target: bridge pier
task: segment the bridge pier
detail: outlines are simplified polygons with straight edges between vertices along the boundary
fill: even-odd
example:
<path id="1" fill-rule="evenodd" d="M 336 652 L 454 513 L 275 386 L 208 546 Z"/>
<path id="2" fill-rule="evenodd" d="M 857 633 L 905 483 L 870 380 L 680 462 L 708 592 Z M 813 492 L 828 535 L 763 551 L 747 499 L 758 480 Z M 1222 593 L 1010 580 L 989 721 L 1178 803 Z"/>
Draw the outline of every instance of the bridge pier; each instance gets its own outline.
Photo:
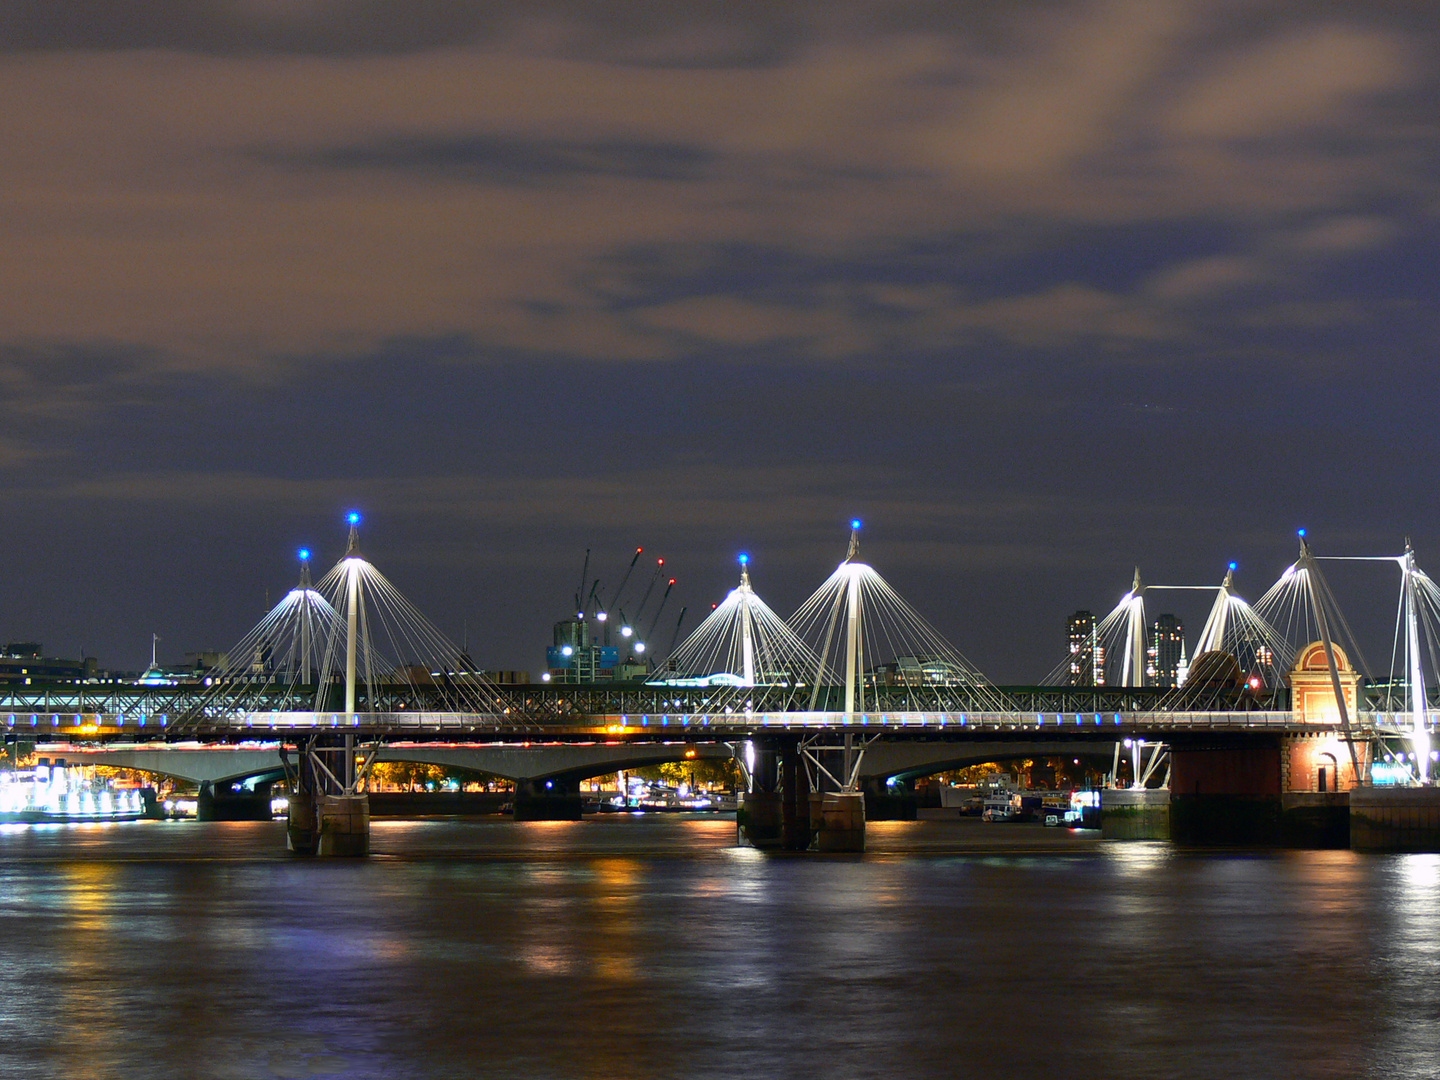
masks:
<path id="1" fill-rule="evenodd" d="M 323 857 L 368 857 L 370 822 L 368 794 L 351 795 L 320 795 L 316 802 L 317 840 L 314 854 Z"/>
<path id="2" fill-rule="evenodd" d="M 280 754 L 291 788 L 286 836 L 287 849 L 299 855 L 326 857 L 364 857 L 369 855 L 370 814 L 368 796 L 360 787 L 363 777 L 357 780 L 352 737 L 347 736 L 339 745 L 326 745 L 313 738 L 301 747 L 300 758 L 293 770 L 283 749 Z"/>
<path id="3" fill-rule="evenodd" d="M 1280 738 L 1218 736 L 1171 739 L 1170 836 L 1178 844 L 1192 846 L 1220 846 L 1243 845 L 1278 846 L 1282 841 L 1282 778 Z"/>
<path id="4" fill-rule="evenodd" d="M 797 741 L 784 747 L 781 759 L 782 787 L 782 808 L 780 846 L 788 851 L 806 851 L 811 845 L 818 819 L 812 807 L 814 796 L 810 789 L 809 775 L 801 759 Z"/>
<path id="5" fill-rule="evenodd" d="M 865 851 L 866 807 L 865 796 L 859 792 L 825 792 L 820 799 L 821 824 L 816 834 L 816 850 L 826 853 L 847 852 L 861 852 Z"/>
<path id="6" fill-rule="evenodd" d="M 196 819 L 200 821 L 270 821 L 274 816 L 271 809 L 272 783 L 266 780 L 258 783 L 249 792 L 235 782 L 201 782 L 197 796 Z"/>
<path id="7" fill-rule="evenodd" d="M 301 855 L 312 856 L 316 854 L 318 838 L 315 798 L 310 792 L 294 791 L 289 796 L 288 805 L 286 839 L 288 851 Z"/>
<path id="8" fill-rule="evenodd" d="M 583 818 L 583 798 L 575 784 L 553 778 L 549 780 L 523 779 L 516 781 L 512 803 L 512 814 L 515 821 L 577 821 Z"/>
<path id="9" fill-rule="evenodd" d="M 753 760 L 747 760 L 750 783 L 737 808 L 737 831 L 739 843 L 761 849 L 778 849 L 784 846 L 785 801 L 783 797 L 780 739 L 770 738 L 753 738 L 749 744 L 753 751 Z M 798 807 L 792 807 L 792 821 L 798 822 Z M 808 829 L 808 808 L 806 818 Z"/>

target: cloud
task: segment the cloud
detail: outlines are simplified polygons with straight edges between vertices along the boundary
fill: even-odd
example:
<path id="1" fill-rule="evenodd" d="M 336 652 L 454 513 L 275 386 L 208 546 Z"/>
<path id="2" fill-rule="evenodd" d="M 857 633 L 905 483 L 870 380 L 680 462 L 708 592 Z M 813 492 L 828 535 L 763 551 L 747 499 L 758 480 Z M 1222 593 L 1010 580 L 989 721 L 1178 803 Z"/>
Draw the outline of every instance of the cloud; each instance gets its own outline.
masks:
<path id="1" fill-rule="evenodd" d="M 674 181 L 699 178 L 715 155 L 698 146 L 617 139 L 555 140 L 487 134 L 459 137 L 397 138 L 374 143 L 342 146 L 299 157 L 278 155 L 295 167 L 318 166 L 343 170 L 395 170 L 465 179 L 483 183 L 561 184 L 582 176 L 618 176 L 636 180 Z"/>
<path id="2" fill-rule="evenodd" d="M 1388 219 L 1373 215 L 1353 215 L 1323 220 L 1302 230 L 1289 239 L 1289 245 L 1300 253 L 1340 255 L 1377 247 L 1393 239 L 1399 231 L 1395 223 Z"/>
<path id="3" fill-rule="evenodd" d="M 1180 135 L 1222 139 L 1239 138 L 1251 139 L 1299 134 L 1315 128 L 1348 126 L 1364 99 L 1403 87 L 1412 80 L 1415 61 L 1413 46 L 1399 35 L 1376 30 L 1335 24 L 1302 28 L 1246 47 L 1221 61 L 1192 86 L 1173 111 L 1173 124 Z"/>
<path id="4" fill-rule="evenodd" d="M 884 363 L 902 333 L 921 349 L 969 327 L 1020 348 L 1105 337 L 1118 345 L 1174 331 L 1177 307 L 1239 281 L 1241 251 L 1178 251 L 1161 261 L 1135 257 L 1126 282 L 1103 266 L 998 280 L 977 255 L 1026 249 L 1037 261 L 1081 231 L 1272 219 L 1315 223 L 1294 243 L 1342 256 L 1383 240 L 1377 204 L 1393 219 L 1427 212 L 1436 131 L 1419 120 L 1436 95 L 1414 58 L 1434 34 L 1407 45 L 1383 15 L 1317 24 L 1300 5 L 1280 5 L 1262 33 L 1222 26 L 1201 7 L 1176 3 L 1017 4 L 903 17 L 858 4 L 739 16 L 717 30 L 728 6 L 633 16 L 581 4 L 543 6 L 530 22 L 485 5 L 424 6 L 436 22 L 379 2 L 354 8 L 350 43 L 332 4 L 191 9 L 92 6 L 98 30 L 65 26 L 39 5 L 23 6 L 19 49 L 0 65 L 0 135 L 8 149 L 7 208 L 0 216 L 0 320 L 11 343 L 126 342 L 155 367 L 272 380 L 304 378 L 307 358 L 382 354 L 393 339 L 465 338 L 476 361 L 522 356 L 686 361 L 707 348 L 758 349 L 782 342 L 793 360 Z M 637 252 L 765 250 L 786 266 L 826 265 L 827 295 L 721 259 L 683 287 L 616 274 Z M 953 295 L 955 311 L 914 313 L 862 301 L 871 289 L 895 287 Z M 975 253 L 957 269 L 893 258 L 935 243 Z M 760 273 L 766 291 L 724 277 Z M 1323 129 L 1327 141 L 1289 138 Z"/>
<path id="5" fill-rule="evenodd" d="M 1062 170 L 1075 160 L 1113 145 L 1135 96 L 1161 72 L 1188 20 L 1183 4 L 1149 0 L 1139 3 L 1108 2 L 1074 8 L 1071 16 L 1037 20 L 1020 54 L 991 60 L 978 83 L 956 91 L 948 122 L 938 123 L 922 133 L 925 149 L 939 161 L 963 173 L 977 173 L 989 180 L 1029 179 Z"/>
<path id="6" fill-rule="evenodd" d="M 1028 347 L 1052 347 L 1082 339 L 1111 339 L 1127 342 L 1159 340 L 1175 332 L 1166 324 L 1162 314 L 1120 295 L 1069 282 L 1042 292 L 994 299 L 959 307 L 949 312 L 947 322 L 956 327 L 983 331 L 1017 345 Z"/>
<path id="7" fill-rule="evenodd" d="M 1218 293 L 1258 283 L 1267 279 L 1269 273 L 1263 264 L 1253 257 L 1241 255 L 1221 255 L 1192 260 L 1166 270 L 1149 283 L 1149 291 L 1161 300 L 1183 302 L 1212 297 Z"/>

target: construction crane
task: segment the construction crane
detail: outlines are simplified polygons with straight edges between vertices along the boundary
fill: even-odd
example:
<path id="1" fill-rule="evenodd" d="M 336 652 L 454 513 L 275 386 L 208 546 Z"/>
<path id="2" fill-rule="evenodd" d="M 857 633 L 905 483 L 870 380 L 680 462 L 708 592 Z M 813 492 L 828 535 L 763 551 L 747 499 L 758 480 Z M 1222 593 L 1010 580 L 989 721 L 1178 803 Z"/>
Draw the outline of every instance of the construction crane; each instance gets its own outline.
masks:
<path id="1" fill-rule="evenodd" d="M 673 655 L 679 638 L 681 628 L 688 610 L 688 606 L 682 606 L 667 651 L 667 655 Z"/>
<path id="2" fill-rule="evenodd" d="M 634 646 L 635 653 L 644 654 L 646 647 L 646 642 L 654 631 L 669 595 L 676 582 L 676 578 L 670 578 L 663 593 L 659 604 L 649 625 L 649 630 L 641 636 Z"/>

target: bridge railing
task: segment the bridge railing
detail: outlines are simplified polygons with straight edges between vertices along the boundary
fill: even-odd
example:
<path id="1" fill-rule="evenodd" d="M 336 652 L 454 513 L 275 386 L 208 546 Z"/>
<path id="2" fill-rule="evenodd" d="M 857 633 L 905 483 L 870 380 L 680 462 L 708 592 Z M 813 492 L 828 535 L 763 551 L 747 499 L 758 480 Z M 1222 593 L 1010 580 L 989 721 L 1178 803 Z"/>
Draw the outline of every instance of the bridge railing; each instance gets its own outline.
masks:
<path id="1" fill-rule="evenodd" d="M 1097 733 L 1107 731 L 1256 730 L 1335 731 L 1335 720 L 1307 721 L 1291 711 L 1145 711 L 1099 712 L 813 712 L 623 713 L 557 718 L 543 728 L 625 733 L 673 730 L 742 732 L 763 729 L 855 728 L 897 730 Z M 257 712 L 209 717 L 198 727 L 186 724 L 184 735 L 248 736 L 269 732 L 318 733 L 351 729 L 369 734 L 436 735 L 480 732 L 517 733 L 540 731 L 534 719 L 498 713 L 401 711 L 378 713 L 304 712 Z M 0 729 L 17 738 L 118 734 L 173 737 L 166 714 L 137 717 L 122 713 L 56 713 L 0 714 Z M 1410 714 L 1364 712 L 1355 718 L 1355 729 L 1360 732 L 1403 733 L 1411 728 Z"/>
<path id="2" fill-rule="evenodd" d="M 1299 723 L 1292 711 L 1096 712 L 876 712 L 828 712 L 656 714 L 613 717 L 625 726 L 713 726 L 730 727 L 741 726 L 807 728 L 856 727 L 1011 730 L 1063 729 L 1068 731 L 1113 728 L 1293 728 Z"/>

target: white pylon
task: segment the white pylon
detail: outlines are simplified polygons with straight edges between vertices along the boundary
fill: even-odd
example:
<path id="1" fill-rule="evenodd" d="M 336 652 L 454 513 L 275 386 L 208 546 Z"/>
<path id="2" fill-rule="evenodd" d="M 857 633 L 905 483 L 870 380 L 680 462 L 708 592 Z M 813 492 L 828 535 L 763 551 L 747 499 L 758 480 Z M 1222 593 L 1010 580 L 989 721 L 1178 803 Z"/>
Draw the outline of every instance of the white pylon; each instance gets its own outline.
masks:
<path id="1" fill-rule="evenodd" d="M 356 513 L 351 513 L 348 518 L 350 529 L 345 564 L 346 626 L 345 713 L 348 718 L 354 718 L 356 697 L 358 627 L 361 602 L 360 587 L 361 558 L 358 545 L 358 525 L 361 517 Z"/>
<path id="2" fill-rule="evenodd" d="M 739 588 L 742 595 L 742 601 L 739 606 L 742 658 L 742 677 L 744 686 L 753 687 L 755 683 L 753 600 L 754 596 L 748 573 L 748 555 L 741 555 L 739 559 L 741 567 L 741 578 Z"/>
<path id="3" fill-rule="evenodd" d="M 821 663 L 818 657 L 754 591 L 749 571 L 750 556 L 742 553 L 738 558 L 741 570 L 739 583 L 667 658 L 653 669 L 647 682 L 653 685 L 703 687 L 711 691 L 704 701 L 707 711 L 746 710 L 754 708 L 757 689 L 772 708 L 787 702 L 791 694 L 810 693 L 810 679 Z M 827 675 L 824 684 L 834 681 Z"/>
<path id="4" fill-rule="evenodd" d="M 1412 546 L 1407 536 L 1404 555 L 1400 559 L 1403 575 L 1404 610 L 1406 627 L 1406 660 L 1409 706 L 1412 723 L 1411 743 L 1420 783 L 1426 783 L 1429 773 L 1430 739 L 1426 723 L 1427 695 L 1419 642 L 1418 570 Z"/>
<path id="5" fill-rule="evenodd" d="M 1120 685 L 1138 687 L 1144 685 L 1146 643 L 1146 632 L 1143 591 L 1139 569 L 1136 567 L 1131 590 L 1121 602 L 1127 606 L 1127 632 L 1121 681 Z"/>
<path id="6" fill-rule="evenodd" d="M 795 634 L 817 649 L 815 665 L 816 677 L 810 696 L 810 710 L 817 710 L 822 694 L 835 690 L 836 680 L 845 683 L 832 706 L 851 718 L 868 709 L 903 707 L 881 703 L 903 701 L 908 709 L 1001 711 L 1006 707 L 985 678 L 918 613 L 896 593 L 874 568 L 858 560 L 860 520 L 853 520 L 847 557 L 788 621 Z"/>
<path id="7" fill-rule="evenodd" d="M 1195 652 L 1197 656 L 1205 652 L 1223 650 L 1226 634 L 1233 592 L 1233 581 L 1236 564 L 1232 562 L 1227 570 L 1197 643 Z"/>
<path id="8" fill-rule="evenodd" d="M 859 675 L 863 670 L 860 627 L 861 609 L 859 582 L 860 564 L 855 561 L 858 554 L 860 521 L 853 520 L 848 552 L 845 562 L 849 570 L 846 594 L 847 617 L 845 714 L 854 717 L 858 700 L 860 710 L 864 708 L 863 686 L 857 685 Z"/>

